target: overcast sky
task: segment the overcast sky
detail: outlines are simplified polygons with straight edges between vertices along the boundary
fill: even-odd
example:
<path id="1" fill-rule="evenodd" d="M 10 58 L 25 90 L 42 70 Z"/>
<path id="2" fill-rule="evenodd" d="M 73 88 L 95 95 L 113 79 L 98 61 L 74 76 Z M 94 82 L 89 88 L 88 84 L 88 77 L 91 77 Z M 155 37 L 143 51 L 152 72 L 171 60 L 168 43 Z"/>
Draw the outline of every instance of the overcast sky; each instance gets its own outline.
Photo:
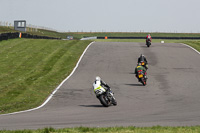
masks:
<path id="1" fill-rule="evenodd" d="M 200 0 L 0 0 L 0 21 L 7 21 L 10 23 L 14 23 L 14 20 L 26 20 L 28 24 L 49 27 L 59 31 L 68 31 L 101 32 L 140 32 L 138 31 L 147 32 L 184 32 L 193 33 L 197 32 L 200 33 Z"/>

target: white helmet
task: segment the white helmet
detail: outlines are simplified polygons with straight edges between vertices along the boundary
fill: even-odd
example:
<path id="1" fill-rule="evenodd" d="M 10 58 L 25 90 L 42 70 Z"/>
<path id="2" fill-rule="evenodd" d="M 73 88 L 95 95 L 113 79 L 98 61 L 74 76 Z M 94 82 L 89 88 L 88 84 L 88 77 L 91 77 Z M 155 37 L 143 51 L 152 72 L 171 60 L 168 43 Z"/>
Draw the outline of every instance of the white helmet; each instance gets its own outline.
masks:
<path id="1" fill-rule="evenodd" d="M 100 81 L 102 79 L 98 76 L 96 76 L 96 81 Z"/>

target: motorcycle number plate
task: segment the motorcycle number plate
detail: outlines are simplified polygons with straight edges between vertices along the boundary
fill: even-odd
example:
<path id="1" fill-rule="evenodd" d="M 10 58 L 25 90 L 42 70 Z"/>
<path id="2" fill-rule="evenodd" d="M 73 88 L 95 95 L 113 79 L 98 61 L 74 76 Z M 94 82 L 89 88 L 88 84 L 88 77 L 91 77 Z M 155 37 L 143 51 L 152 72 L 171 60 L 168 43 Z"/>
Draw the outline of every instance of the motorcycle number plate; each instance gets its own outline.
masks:
<path id="1" fill-rule="evenodd" d="M 96 95 L 99 95 L 105 92 L 106 91 L 102 88 L 100 87 L 96 90 L 95 91 Z"/>
<path id="2" fill-rule="evenodd" d="M 143 77 L 142 73 L 140 76 L 139 74 L 139 78 L 142 78 Z"/>

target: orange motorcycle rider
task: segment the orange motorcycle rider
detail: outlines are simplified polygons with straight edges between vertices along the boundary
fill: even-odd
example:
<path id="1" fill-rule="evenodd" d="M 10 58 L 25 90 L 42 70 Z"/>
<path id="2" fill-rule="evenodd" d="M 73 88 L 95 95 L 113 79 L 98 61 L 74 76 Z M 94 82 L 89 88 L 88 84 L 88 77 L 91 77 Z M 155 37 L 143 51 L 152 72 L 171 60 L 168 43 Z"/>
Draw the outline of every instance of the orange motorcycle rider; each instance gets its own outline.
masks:
<path id="1" fill-rule="evenodd" d="M 138 63 L 137 67 L 135 69 L 135 74 L 137 75 L 135 75 L 138 79 L 139 82 L 138 72 L 141 72 L 142 71 L 145 77 L 146 78 L 147 78 L 146 73 L 146 69 L 140 64 L 142 63 Z"/>

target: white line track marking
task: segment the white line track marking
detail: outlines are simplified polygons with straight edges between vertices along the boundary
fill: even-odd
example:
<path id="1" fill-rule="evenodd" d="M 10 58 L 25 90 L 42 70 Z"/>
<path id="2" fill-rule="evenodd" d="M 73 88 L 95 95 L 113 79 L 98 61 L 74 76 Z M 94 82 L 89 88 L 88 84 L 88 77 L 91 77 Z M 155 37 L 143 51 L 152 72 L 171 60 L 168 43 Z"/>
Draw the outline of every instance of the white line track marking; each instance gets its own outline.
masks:
<path id="1" fill-rule="evenodd" d="M 62 81 L 60 85 L 53 91 L 43 104 L 35 108 L 27 110 L 16 112 L 5 114 L 1 114 L 0 116 L 7 115 L 11 115 L 21 113 L 28 112 L 42 108 L 42 107 L 48 103 L 53 96 L 60 88 L 64 83 L 66 81 L 71 77 L 79 65 L 80 62 L 87 50 L 91 45 L 92 44 L 95 42 L 91 42 L 86 48 L 79 59 L 79 60 L 76 65 L 75 67 L 68 77 Z"/>
<path id="2" fill-rule="evenodd" d="M 200 54 L 200 52 L 198 51 L 194 48 L 186 44 L 182 43 L 179 44 L 181 44 L 188 47 L 192 49 L 199 54 Z"/>

